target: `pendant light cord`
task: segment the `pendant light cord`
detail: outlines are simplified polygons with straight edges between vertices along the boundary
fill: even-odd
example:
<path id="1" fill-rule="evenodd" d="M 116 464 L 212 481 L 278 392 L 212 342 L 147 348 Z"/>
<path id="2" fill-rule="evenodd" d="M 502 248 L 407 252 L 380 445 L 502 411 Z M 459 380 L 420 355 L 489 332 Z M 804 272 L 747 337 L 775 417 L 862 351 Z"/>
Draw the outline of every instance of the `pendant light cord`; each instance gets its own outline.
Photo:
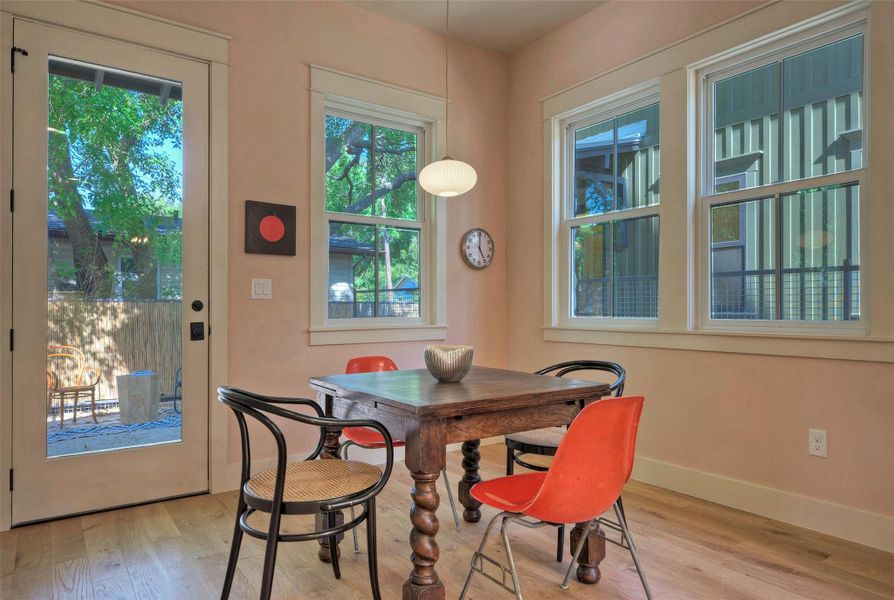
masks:
<path id="1" fill-rule="evenodd" d="M 445 31 L 445 113 L 445 158 L 449 157 L 449 20 L 450 0 L 446 0 Z"/>

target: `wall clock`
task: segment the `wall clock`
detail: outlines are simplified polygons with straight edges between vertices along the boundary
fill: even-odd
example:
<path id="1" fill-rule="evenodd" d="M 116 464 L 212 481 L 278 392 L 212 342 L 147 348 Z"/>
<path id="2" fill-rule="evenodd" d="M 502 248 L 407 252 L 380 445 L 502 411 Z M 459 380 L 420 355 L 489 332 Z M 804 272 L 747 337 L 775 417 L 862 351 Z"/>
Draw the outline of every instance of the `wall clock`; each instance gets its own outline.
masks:
<path id="1" fill-rule="evenodd" d="M 468 231 L 463 235 L 460 248 L 463 259 L 468 266 L 475 269 L 483 269 L 490 265 L 493 260 L 494 254 L 494 244 L 492 238 L 488 232 L 480 228 L 476 228 Z"/>

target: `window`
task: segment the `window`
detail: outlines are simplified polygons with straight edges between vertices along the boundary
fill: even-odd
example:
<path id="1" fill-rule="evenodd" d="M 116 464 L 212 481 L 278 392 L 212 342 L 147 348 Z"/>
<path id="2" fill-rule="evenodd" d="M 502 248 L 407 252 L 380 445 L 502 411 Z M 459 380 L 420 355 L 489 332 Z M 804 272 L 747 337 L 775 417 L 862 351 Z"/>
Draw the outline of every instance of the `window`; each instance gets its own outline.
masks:
<path id="1" fill-rule="evenodd" d="M 419 317 L 421 289 L 420 266 L 420 189 L 416 182 L 419 165 L 417 148 L 424 137 L 423 129 L 365 122 L 358 117 L 327 113 L 325 117 L 326 153 L 326 209 L 329 220 L 329 276 L 328 315 L 330 319 L 392 317 Z"/>
<path id="2" fill-rule="evenodd" d="M 417 173 L 432 156 L 444 154 L 440 131 L 446 111 L 444 101 L 434 97 L 315 66 L 311 68 L 311 238 L 311 316 L 310 341 L 312 345 L 395 341 L 440 340 L 446 336 L 445 311 L 445 208 L 442 200 L 425 193 L 417 183 Z"/>
<path id="3" fill-rule="evenodd" d="M 561 200 L 564 213 L 565 239 L 569 240 L 566 262 L 570 278 L 570 291 L 565 309 L 569 319 L 656 319 L 658 315 L 658 263 L 660 151 L 659 136 L 659 106 L 654 88 L 645 93 L 628 96 L 608 107 L 603 107 L 567 121 L 563 129 L 567 180 Z"/>
<path id="4" fill-rule="evenodd" d="M 861 320 L 860 217 L 866 165 L 863 134 L 864 40 L 862 28 L 853 27 L 816 37 L 754 60 L 734 60 L 703 74 L 705 92 L 702 197 L 708 243 L 706 324 L 738 322 L 738 326 L 759 321 L 856 322 Z"/>

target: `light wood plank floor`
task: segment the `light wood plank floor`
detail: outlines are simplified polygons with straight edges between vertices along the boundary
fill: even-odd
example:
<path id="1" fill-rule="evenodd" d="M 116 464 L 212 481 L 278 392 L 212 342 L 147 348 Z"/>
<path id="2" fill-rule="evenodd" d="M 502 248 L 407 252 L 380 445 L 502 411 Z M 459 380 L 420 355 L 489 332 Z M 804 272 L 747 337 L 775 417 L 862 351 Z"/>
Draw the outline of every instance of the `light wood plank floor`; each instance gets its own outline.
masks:
<path id="1" fill-rule="evenodd" d="M 882 552 L 633 481 L 625 491 L 625 505 L 656 600 L 711 599 L 795 599 L 826 600 L 894 598 L 894 555 Z M 161 599 L 196 600 L 217 598 L 226 563 L 235 503 L 235 493 L 187 498 L 24 527 L 0 534 L 0 598 L 13 600 L 82 598 L 100 600 Z M 645 597 L 628 554 L 610 544 L 608 558 L 602 563 L 603 579 L 597 586 L 584 586 L 574 581 L 568 593 L 557 587 L 565 568 L 554 560 L 554 529 L 518 529 L 511 536 L 526 599 L 639 599 Z M 275 597 L 282 599 L 308 598 L 369 599 L 365 551 L 354 555 L 348 537 L 342 547 L 342 580 L 334 580 L 330 567 L 316 560 L 317 543 L 281 544 L 277 567 Z M 402 465 L 396 465 L 395 474 L 380 500 L 380 568 L 384 598 L 397 599 L 408 570 L 408 501 L 409 477 Z M 442 490 L 439 573 L 447 586 L 447 598 L 457 598 L 472 554 L 493 511 L 485 508 L 483 521 L 455 531 Z M 232 599 L 256 598 L 263 551 L 261 542 L 245 538 Z M 505 459 L 501 445 L 482 448 L 482 477 L 501 475 Z M 513 597 L 479 576 L 470 595 L 477 600 Z M 461 477 L 459 454 L 449 454 L 453 484 Z M 301 518 L 289 524 L 290 529 L 313 527 L 309 518 Z M 488 545 L 492 554 L 502 555 L 498 535 Z"/>

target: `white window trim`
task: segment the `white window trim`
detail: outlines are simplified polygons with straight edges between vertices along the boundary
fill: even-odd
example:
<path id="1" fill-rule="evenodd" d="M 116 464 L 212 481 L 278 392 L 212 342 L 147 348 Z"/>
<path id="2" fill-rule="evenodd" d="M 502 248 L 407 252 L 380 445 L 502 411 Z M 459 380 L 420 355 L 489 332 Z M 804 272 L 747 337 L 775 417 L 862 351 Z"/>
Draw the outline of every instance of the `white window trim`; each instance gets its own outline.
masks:
<path id="1" fill-rule="evenodd" d="M 726 53 L 721 59 L 703 62 L 693 69 L 696 86 L 696 111 L 697 149 L 695 153 L 695 214 L 692 227 L 696 273 L 696 291 L 690 299 L 693 310 L 692 328 L 708 332 L 764 334 L 790 334 L 807 337 L 837 338 L 857 338 L 869 335 L 871 277 L 868 276 L 870 257 L 868 244 L 869 196 L 870 78 L 868 26 L 868 12 L 863 9 L 791 31 L 783 31 L 743 51 Z M 861 318 L 857 321 L 740 320 L 710 318 L 710 302 L 711 284 L 710 211 L 713 206 L 737 201 L 773 197 L 800 189 L 854 183 L 859 184 L 860 280 Z M 780 62 L 784 58 L 856 35 L 863 34 L 863 167 L 855 170 L 726 192 L 713 193 L 714 153 L 711 121 L 714 82 L 775 62 Z"/>
<path id="2" fill-rule="evenodd" d="M 338 220 L 338 213 L 327 213 L 325 206 L 325 115 L 327 111 L 354 113 L 360 118 L 411 124 L 421 129 L 425 135 L 419 162 L 420 169 L 431 156 L 441 156 L 444 152 L 443 136 L 446 102 L 442 98 L 348 74 L 312 64 L 310 99 L 310 182 L 311 186 L 310 231 L 310 298 L 311 316 L 309 332 L 311 345 L 319 345 L 431 340 L 446 339 L 446 216 L 444 200 L 419 191 L 419 221 L 393 220 L 395 225 L 421 229 L 420 265 L 420 316 L 416 318 L 387 317 L 354 319 L 328 319 L 329 220 Z M 364 217 L 346 214 L 346 219 L 352 222 L 364 221 Z"/>
<path id="3" fill-rule="evenodd" d="M 575 317 L 571 315 L 572 247 L 572 228 L 594 223 L 602 223 L 648 216 L 660 216 L 660 204 L 623 210 L 609 211 L 598 215 L 575 217 L 572 208 L 573 199 L 570 192 L 574 169 L 573 130 L 660 102 L 658 80 L 652 80 L 549 118 L 544 122 L 545 190 L 545 222 L 544 303 L 545 307 L 544 326 L 550 328 L 576 330 L 656 330 L 659 318 L 586 317 Z"/>

